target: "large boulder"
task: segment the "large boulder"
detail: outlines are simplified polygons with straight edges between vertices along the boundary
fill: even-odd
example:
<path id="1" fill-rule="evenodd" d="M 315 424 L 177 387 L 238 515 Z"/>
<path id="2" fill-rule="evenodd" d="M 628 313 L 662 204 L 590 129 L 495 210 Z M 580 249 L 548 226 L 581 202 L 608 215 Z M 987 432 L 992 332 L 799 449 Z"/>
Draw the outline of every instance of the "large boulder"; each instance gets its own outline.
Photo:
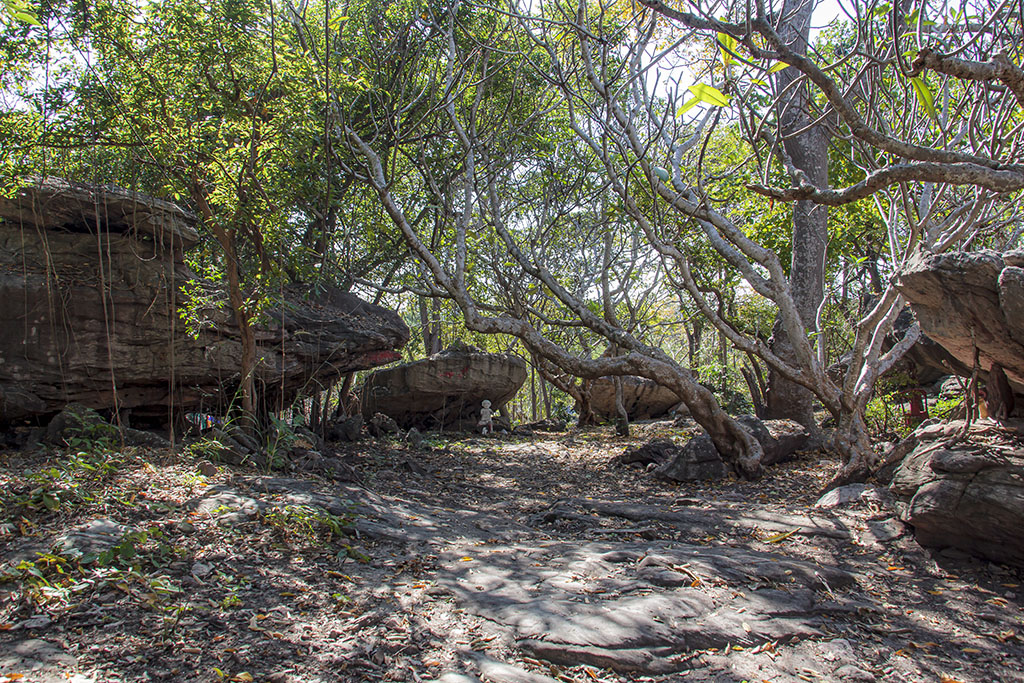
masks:
<path id="1" fill-rule="evenodd" d="M 909 303 L 924 333 L 951 354 L 956 362 L 947 364 L 955 371 L 969 373 L 974 363 L 975 345 L 978 351 L 981 369 L 987 373 L 995 363 L 1002 366 L 1015 393 L 1024 393 L 1024 251 L 1001 253 L 985 250 L 976 252 L 954 252 L 942 254 L 917 253 L 899 277 L 898 287 Z"/>
<path id="2" fill-rule="evenodd" d="M 649 379 L 633 376 L 622 376 L 623 404 L 631 421 L 657 418 L 667 415 L 681 404 L 681 400 L 675 392 Z M 592 382 L 590 392 L 591 408 L 596 415 L 606 418 L 616 417 L 614 377 L 601 377 Z"/>
<path id="3" fill-rule="evenodd" d="M 806 428 L 793 420 L 783 419 L 761 420 L 753 415 L 744 415 L 736 418 L 739 423 L 756 438 L 764 450 L 763 465 L 768 466 L 788 462 L 794 458 L 798 452 L 806 447 L 810 439 L 810 435 Z"/>
<path id="4" fill-rule="evenodd" d="M 521 358 L 508 354 L 487 353 L 466 344 L 456 344 L 425 359 L 375 371 L 366 379 L 362 391 L 361 406 L 363 416 L 381 413 L 394 419 L 402 429 L 429 429 L 474 424 L 479 417 L 482 400 L 491 400 L 491 409 L 496 412 L 515 396 L 526 380 L 527 374 L 526 364 Z"/>
<path id="5" fill-rule="evenodd" d="M 986 420 L 974 425 L 965 440 L 962 436 L 963 422 L 922 427 L 908 440 L 909 452 L 896 470 L 889 488 L 896 498 L 901 519 L 912 526 L 919 544 L 934 547 L 952 547 L 999 562 L 1024 566 L 1024 536 L 1020 533 L 1024 525 L 1024 441 L 1018 431 L 996 427 Z"/>
<path id="6" fill-rule="evenodd" d="M 144 420 L 164 420 L 170 410 L 213 412 L 229 403 L 239 383 L 240 334 L 231 314 L 226 310 L 224 293 L 196 276 L 184 263 L 183 253 L 197 241 L 196 217 L 176 205 L 118 188 L 93 186 L 50 178 L 24 189 L 14 199 L 0 199 L 0 346 L 0 422 L 58 411 L 73 401 L 98 410 L 117 406 Z M 329 288 L 312 297 L 306 290 L 292 286 L 256 329 L 259 357 L 257 382 L 269 402 L 289 401 L 301 391 L 332 381 L 341 373 L 373 367 L 399 358 L 394 349 L 407 342 L 409 331 L 394 312 L 369 304 L 350 294 Z M 187 296 L 204 301 L 185 322 L 179 315 Z"/>
<path id="7" fill-rule="evenodd" d="M 728 475 L 730 469 L 722 459 L 709 436 L 705 434 L 691 439 L 681 448 L 673 444 L 666 447 L 657 443 L 645 447 L 647 453 L 656 454 L 662 462 L 654 470 L 654 475 L 662 479 L 681 482 L 719 479 Z M 631 457 L 638 457 L 635 453 Z"/>
<path id="8" fill-rule="evenodd" d="M 653 440 L 636 449 L 629 449 L 612 460 L 612 464 L 630 464 L 655 465 L 654 474 L 659 478 L 674 481 L 687 481 L 717 479 L 727 476 L 730 468 L 722 459 L 709 436 L 705 433 L 690 439 L 685 446 L 680 447 L 670 440 L 662 438 Z M 747 415 L 736 418 L 737 422 L 759 441 L 764 451 L 763 466 L 769 466 L 786 462 L 793 459 L 798 451 L 806 446 L 810 436 L 805 428 L 792 420 L 761 420 L 753 416 Z"/>

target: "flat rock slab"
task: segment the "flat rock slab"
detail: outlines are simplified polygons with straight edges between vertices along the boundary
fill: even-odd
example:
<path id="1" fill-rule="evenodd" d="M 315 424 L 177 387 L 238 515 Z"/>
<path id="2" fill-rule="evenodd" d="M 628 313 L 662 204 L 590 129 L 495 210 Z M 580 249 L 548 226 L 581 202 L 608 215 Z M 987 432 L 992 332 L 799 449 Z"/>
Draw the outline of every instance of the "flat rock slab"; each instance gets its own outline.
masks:
<path id="1" fill-rule="evenodd" d="M 545 545 L 466 546 L 442 555 L 439 582 L 467 611 L 495 622 L 500 629 L 510 632 L 525 653 L 565 666 L 585 664 L 623 671 L 666 673 L 687 668 L 686 652 L 735 645 L 747 646 L 819 635 L 830 608 L 814 590 L 852 585 L 854 578 L 846 572 L 776 555 L 734 548 L 681 545 L 651 547 L 637 544 L 590 544 L 554 543 Z M 665 575 L 684 577 L 682 581 L 667 581 Z"/>
<path id="2" fill-rule="evenodd" d="M 185 508 L 204 516 L 217 519 L 219 524 L 232 525 L 254 520 L 267 510 L 291 506 L 302 506 L 322 510 L 333 515 L 354 517 L 354 533 L 358 536 L 404 544 L 440 544 L 439 539 L 455 534 L 456 538 L 495 538 L 509 542 L 530 535 L 530 530 L 507 518 L 465 510 L 447 510 L 432 506 L 428 507 L 395 497 L 382 497 L 360 486 L 344 482 L 334 482 L 330 493 L 320 490 L 312 481 L 287 477 L 257 476 L 236 476 L 229 485 L 215 486 L 185 503 Z"/>
<path id="3" fill-rule="evenodd" d="M 0 654 L 0 674 L 8 672 L 33 672 L 51 668 L 55 666 L 72 667 L 77 666 L 77 659 L 66 652 L 57 644 L 43 639 L 32 638 L 5 644 L 3 650 Z"/>
<path id="4" fill-rule="evenodd" d="M 703 508 L 683 508 L 668 510 L 663 507 L 625 501 L 606 501 L 586 499 L 572 499 L 567 501 L 559 501 L 559 505 L 569 505 L 606 516 L 612 516 L 644 523 L 659 521 L 673 526 L 679 531 L 698 537 L 706 536 L 710 529 L 759 529 L 775 532 L 790 532 L 806 536 L 821 536 L 843 540 L 850 540 L 855 536 L 848 525 L 834 515 L 777 513 L 752 506 L 739 507 L 710 501 L 702 501 Z"/>
<path id="5" fill-rule="evenodd" d="M 80 557 L 100 554 L 112 548 L 121 542 L 130 529 L 110 519 L 96 519 L 59 537 L 56 542 L 57 547 L 63 552 Z"/>

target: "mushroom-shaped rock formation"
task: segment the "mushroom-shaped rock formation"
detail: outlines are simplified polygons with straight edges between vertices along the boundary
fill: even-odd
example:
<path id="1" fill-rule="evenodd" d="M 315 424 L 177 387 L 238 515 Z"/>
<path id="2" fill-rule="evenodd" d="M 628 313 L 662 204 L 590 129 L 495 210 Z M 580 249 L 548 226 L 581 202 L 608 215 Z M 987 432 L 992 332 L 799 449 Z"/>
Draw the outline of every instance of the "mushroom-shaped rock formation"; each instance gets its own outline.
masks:
<path id="1" fill-rule="evenodd" d="M 515 395 L 525 382 L 527 375 L 526 363 L 520 358 L 509 354 L 487 353 L 466 344 L 456 344 L 428 358 L 373 372 L 365 381 L 362 392 L 362 412 L 364 416 L 380 412 L 391 417 L 403 428 L 432 429 L 455 426 L 467 422 L 475 423 L 479 416 L 482 400 L 491 400 L 491 409 L 496 412 Z"/>
<path id="2" fill-rule="evenodd" d="M 240 336 L 232 314 L 221 305 L 226 296 L 188 269 L 182 254 L 197 242 L 196 217 L 174 204 L 119 188 L 96 186 L 48 178 L 22 190 L 12 199 L 0 199 L 0 348 L 0 422 L 55 412 L 73 401 L 95 409 L 131 409 L 132 417 L 164 422 L 171 412 L 205 410 L 212 412 L 229 404 L 239 382 Z M 395 349 L 408 341 L 409 331 L 395 313 L 329 287 L 312 297 L 305 288 L 291 287 L 256 329 L 258 349 L 258 386 L 270 406 L 335 379 L 340 373 L 372 367 L 398 359 Z M 179 314 L 188 289 L 210 303 L 192 312 L 188 326 Z"/>
<path id="3" fill-rule="evenodd" d="M 680 406 L 681 400 L 675 392 L 649 379 L 633 376 L 624 376 L 622 379 L 623 403 L 630 420 L 646 420 L 664 416 Z M 609 418 L 617 416 L 615 401 L 614 377 L 600 377 L 591 383 L 590 405 L 594 413 L 602 417 Z M 685 403 L 681 408 L 685 411 Z"/>
<path id="4" fill-rule="evenodd" d="M 1002 253 L 986 250 L 975 252 L 954 252 L 942 254 L 918 253 L 899 277 L 898 287 L 909 303 L 924 333 L 951 354 L 958 363 L 951 369 L 969 372 L 974 364 L 975 346 L 978 351 L 980 369 L 986 373 L 996 364 L 1002 367 L 1015 393 L 1024 393 L 1024 250 Z"/>

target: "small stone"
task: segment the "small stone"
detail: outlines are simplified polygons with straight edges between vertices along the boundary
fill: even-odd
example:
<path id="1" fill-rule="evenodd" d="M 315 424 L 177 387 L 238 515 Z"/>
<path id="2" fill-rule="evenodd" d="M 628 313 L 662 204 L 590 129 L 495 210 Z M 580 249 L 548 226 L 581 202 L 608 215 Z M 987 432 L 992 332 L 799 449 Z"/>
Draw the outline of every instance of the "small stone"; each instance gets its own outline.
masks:
<path id="1" fill-rule="evenodd" d="M 22 641 L 6 642 L 0 650 L 0 672 L 25 670 L 34 671 L 39 671 L 50 665 L 77 666 L 77 659 L 63 651 L 59 645 L 42 639 L 34 638 Z"/>
<path id="2" fill-rule="evenodd" d="M 192 523 L 185 521 L 181 521 L 183 522 L 178 522 L 175 526 L 178 531 L 183 534 L 190 534 L 194 532 L 196 528 Z"/>
<path id="3" fill-rule="evenodd" d="M 836 680 L 847 681 L 854 683 L 873 683 L 878 679 L 874 675 L 851 664 L 847 664 L 837 669 L 834 674 Z"/>
<path id="4" fill-rule="evenodd" d="M 130 530 L 130 529 L 110 519 L 97 519 L 68 532 L 57 539 L 56 545 L 63 552 L 82 556 L 97 555 L 116 546 Z"/>
<path id="5" fill-rule="evenodd" d="M 38 615 L 21 622 L 19 627 L 29 630 L 42 629 L 46 628 L 52 624 L 52 620 L 48 617 L 44 615 Z"/>
<path id="6" fill-rule="evenodd" d="M 821 496 L 814 505 L 815 508 L 824 509 L 829 509 L 858 502 L 869 488 L 868 485 L 861 483 L 856 483 L 832 489 Z"/>
<path id="7" fill-rule="evenodd" d="M 198 578 L 202 578 L 208 575 L 212 572 L 213 568 L 211 564 L 200 562 L 195 562 L 191 568 L 191 573 Z"/>
<path id="8" fill-rule="evenodd" d="M 460 673 L 448 672 L 443 674 L 438 678 L 436 679 L 435 683 L 480 683 L 479 679 Z"/>
<path id="9" fill-rule="evenodd" d="M 215 476 L 218 472 L 218 467 L 213 463 L 209 461 L 201 461 L 198 466 L 198 471 L 202 476 L 209 477 Z"/>

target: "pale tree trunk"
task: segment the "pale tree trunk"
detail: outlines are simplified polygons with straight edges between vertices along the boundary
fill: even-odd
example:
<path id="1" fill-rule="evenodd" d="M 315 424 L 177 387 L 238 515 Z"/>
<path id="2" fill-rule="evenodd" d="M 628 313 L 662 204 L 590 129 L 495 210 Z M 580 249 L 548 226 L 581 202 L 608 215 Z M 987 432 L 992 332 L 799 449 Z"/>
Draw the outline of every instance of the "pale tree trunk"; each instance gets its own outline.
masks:
<path id="1" fill-rule="evenodd" d="M 823 299 L 825 254 L 827 241 L 827 208 L 806 200 L 794 204 L 790 280 L 795 305 L 805 329 L 812 335 L 817 330 L 817 313 Z M 821 126 L 808 127 L 813 121 L 810 112 L 809 95 L 806 85 L 791 86 L 800 73 L 792 67 L 777 73 L 777 90 L 783 94 L 778 103 L 784 152 L 796 168 L 804 172 L 811 183 L 820 188 L 828 188 L 828 135 Z M 813 416 L 813 394 L 807 389 L 784 378 L 774 370 L 769 375 L 766 399 L 766 413 L 768 417 L 793 419 L 807 427 L 817 438 L 820 434 Z M 779 34 L 795 52 L 806 54 L 813 3 L 806 0 L 785 0 Z M 800 364 L 781 322 L 777 320 L 773 330 L 771 349 L 780 359 L 795 365 Z"/>
<path id="2" fill-rule="evenodd" d="M 616 422 L 616 434 L 620 436 L 629 437 L 629 421 L 628 414 L 624 405 L 623 396 L 622 379 L 621 375 L 614 378 L 615 396 L 615 406 L 617 415 Z"/>
<path id="3" fill-rule="evenodd" d="M 609 273 L 614 242 L 614 234 L 609 230 L 605 235 L 601 281 L 604 316 L 606 322 L 617 327 L 622 327 L 615 313 L 615 306 L 612 299 L 609 278 Z M 617 436 L 629 436 L 629 418 L 623 402 L 622 376 L 615 376 L 613 380 L 614 386 L 614 398 L 616 413 L 615 428 Z M 619 356 L 620 350 L 618 343 L 612 343 L 609 348 L 610 355 Z"/>
<path id="4" fill-rule="evenodd" d="M 531 421 L 535 422 L 538 420 L 536 380 L 536 369 L 531 368 L 530 388 L 531 408 Z"/>
<path id="5" fill-rule="evenodd" d="M 840 456 L 841 468 L 825 488 L 830 488 L 854 482 L 860 482 L 865 480 L 874 464 L 872 460 L 873 453 L 867 426 L 864 419 L 862 410 L 852 410 L 841 413 L 832 438 L 832 446 Z"/>
<path id="6" fill-rule="evenodd" d="M 584 379 L 580 383 L 578 393 L 575 397 L 577 402 L 578 426 L 592 426 L 597 424 L 597 418 L 593 411 L 591 398 L 592 390 L 592 380 Z"/>
<path id="7" fill-rule="evenodd" d="M 432 300 L 430 308 L 428 309 L 425 297 L 420 297 L 418 304 L 425 355 L 429 357 L 441 351 L 441 342 L 438 318 L 439 306 L 436 299 Z"/>

